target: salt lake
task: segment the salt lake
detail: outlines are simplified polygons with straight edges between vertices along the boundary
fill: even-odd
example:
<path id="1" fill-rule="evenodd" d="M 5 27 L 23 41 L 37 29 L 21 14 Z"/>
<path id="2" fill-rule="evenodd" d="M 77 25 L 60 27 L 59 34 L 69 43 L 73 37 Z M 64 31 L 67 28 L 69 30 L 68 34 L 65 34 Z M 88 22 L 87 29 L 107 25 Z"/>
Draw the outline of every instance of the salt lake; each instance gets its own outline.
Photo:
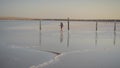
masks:
<path id="1" fill-rule="evenodd" d="M 117 22 L 116 27 L 116 31 L 114 31 L 114 22 L 98 22 L 98 29 L 96 32 L 96 22 L 82 21 L 70 21 L 70 29 L 68 32 L 67 27 L 67 22 L 65 21 L 42 21 L 41 24 L 42 29 L 40 31 L 40 22 L 38 21 L 15 20 L 14 20 L 0 20 L 0 68 L 120 68 L 120 22 Z M 63 22 L 64 26 L 63 31 L 60 30 L 60 22 Z"/>

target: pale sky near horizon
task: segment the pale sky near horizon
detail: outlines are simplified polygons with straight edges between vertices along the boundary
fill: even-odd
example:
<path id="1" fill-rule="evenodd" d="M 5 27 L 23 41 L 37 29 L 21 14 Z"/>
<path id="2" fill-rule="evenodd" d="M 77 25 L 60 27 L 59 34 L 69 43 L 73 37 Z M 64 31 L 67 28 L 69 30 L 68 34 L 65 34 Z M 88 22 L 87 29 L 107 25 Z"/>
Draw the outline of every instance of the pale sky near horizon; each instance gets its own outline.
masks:
<path id="1" fill-rule="evenodd" d="M 0 0 L 0 17 L 20 17 L 37 18 L 68 18 L 66 17 L 81 19 L 106 19 L 104 18 L 113 19 L 120 19 L 120 0 Z"/>

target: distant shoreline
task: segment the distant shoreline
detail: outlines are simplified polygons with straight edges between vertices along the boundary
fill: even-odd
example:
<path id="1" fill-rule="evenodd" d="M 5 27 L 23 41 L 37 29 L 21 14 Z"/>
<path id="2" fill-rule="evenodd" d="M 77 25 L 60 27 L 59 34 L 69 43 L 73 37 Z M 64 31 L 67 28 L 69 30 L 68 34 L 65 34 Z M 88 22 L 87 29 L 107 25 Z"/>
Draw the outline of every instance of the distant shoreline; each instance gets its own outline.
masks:
<path id="1" fill-rule="evenodd" d="M 33 18 L 26 18 L 14 17 L 0 17 L 0 20 L 36 20 L 40 21 L 38 20 L 47 21 L 68 21 L 67 17 L 66 19 L 45 19 Z M 100 21 L 98 22 L 102 21 L 101 22 L 105 21 L 109 22 L 107 21 L 112 22 L 120 22 L 120 19 L 69 19 L 69 21 Z"/>
<path id="2" fill-rule="evenodd" d="M 31 18 L 27 18 L 17 17 L 0 17 L 0 20 L 31 20 Z"/>

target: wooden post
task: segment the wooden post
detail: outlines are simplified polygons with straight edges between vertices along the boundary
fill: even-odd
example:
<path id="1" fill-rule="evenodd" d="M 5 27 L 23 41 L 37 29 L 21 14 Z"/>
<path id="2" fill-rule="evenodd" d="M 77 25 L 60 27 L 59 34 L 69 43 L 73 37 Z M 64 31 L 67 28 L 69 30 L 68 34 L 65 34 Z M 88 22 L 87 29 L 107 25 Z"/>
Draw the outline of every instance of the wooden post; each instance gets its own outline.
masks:
<path id="1" fill-rule="evenodd" d="M 69 23 L 69 16 L 68 19 L 68 32 L 70 30 Z"/>
<path id="2" fill-rule="evenodd" d="M 114 26 L 114 42 L 113 42 L 115 46 L 116 40 L 116 21 L 115 19 Z"/>
<path id="3" fill-rule="evenodd" d="M 96 32 L 98 29 L 98 22 L 96 20 Z"/>
<path id="4" fill-rule="evenodd" d="M 114 33 L 116 30 L 116 20 L 114 23 Z"/>
<path id="5" fill-rule="evenodd" d="M 97 46 L 97 40 L 98 40 L 97 36 L 98 26 L 98 22 L 96 20 L 96 30 L 95 34 L 96 32 L 95 41 L 95 46 Z"/>
<path id="6" fill-rule="evenodd" d="M 41 31 L 41 19 L 40 21 L 40 27 L 39 27 Z"/>

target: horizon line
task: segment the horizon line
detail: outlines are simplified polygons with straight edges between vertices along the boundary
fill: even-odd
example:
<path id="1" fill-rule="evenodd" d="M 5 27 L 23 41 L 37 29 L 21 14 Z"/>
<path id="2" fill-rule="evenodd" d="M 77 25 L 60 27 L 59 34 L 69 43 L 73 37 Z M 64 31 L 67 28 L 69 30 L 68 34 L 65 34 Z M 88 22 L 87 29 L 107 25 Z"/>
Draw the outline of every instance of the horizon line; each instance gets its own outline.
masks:
<path id="1" fill-rule="evenodd" d="M 107 18 L 103 19 L 90 19 L 86 18 L 88 19 L 83 18 L 85 19 L 81 18 L 82 19 L 78 18 L 80 19 L 76 18 L 77 19 L 68 17 L 66 18 L 34 18 L 20 17 L 0 17 L 0 20 L 36 20 L 49 21 L 69 21 L 67 20 L 72 21 L 108 21 L 112 22 L 110 21 L 114 22 L 112 21 L 120 22 L 120 19 L 105 19 Z"/>

